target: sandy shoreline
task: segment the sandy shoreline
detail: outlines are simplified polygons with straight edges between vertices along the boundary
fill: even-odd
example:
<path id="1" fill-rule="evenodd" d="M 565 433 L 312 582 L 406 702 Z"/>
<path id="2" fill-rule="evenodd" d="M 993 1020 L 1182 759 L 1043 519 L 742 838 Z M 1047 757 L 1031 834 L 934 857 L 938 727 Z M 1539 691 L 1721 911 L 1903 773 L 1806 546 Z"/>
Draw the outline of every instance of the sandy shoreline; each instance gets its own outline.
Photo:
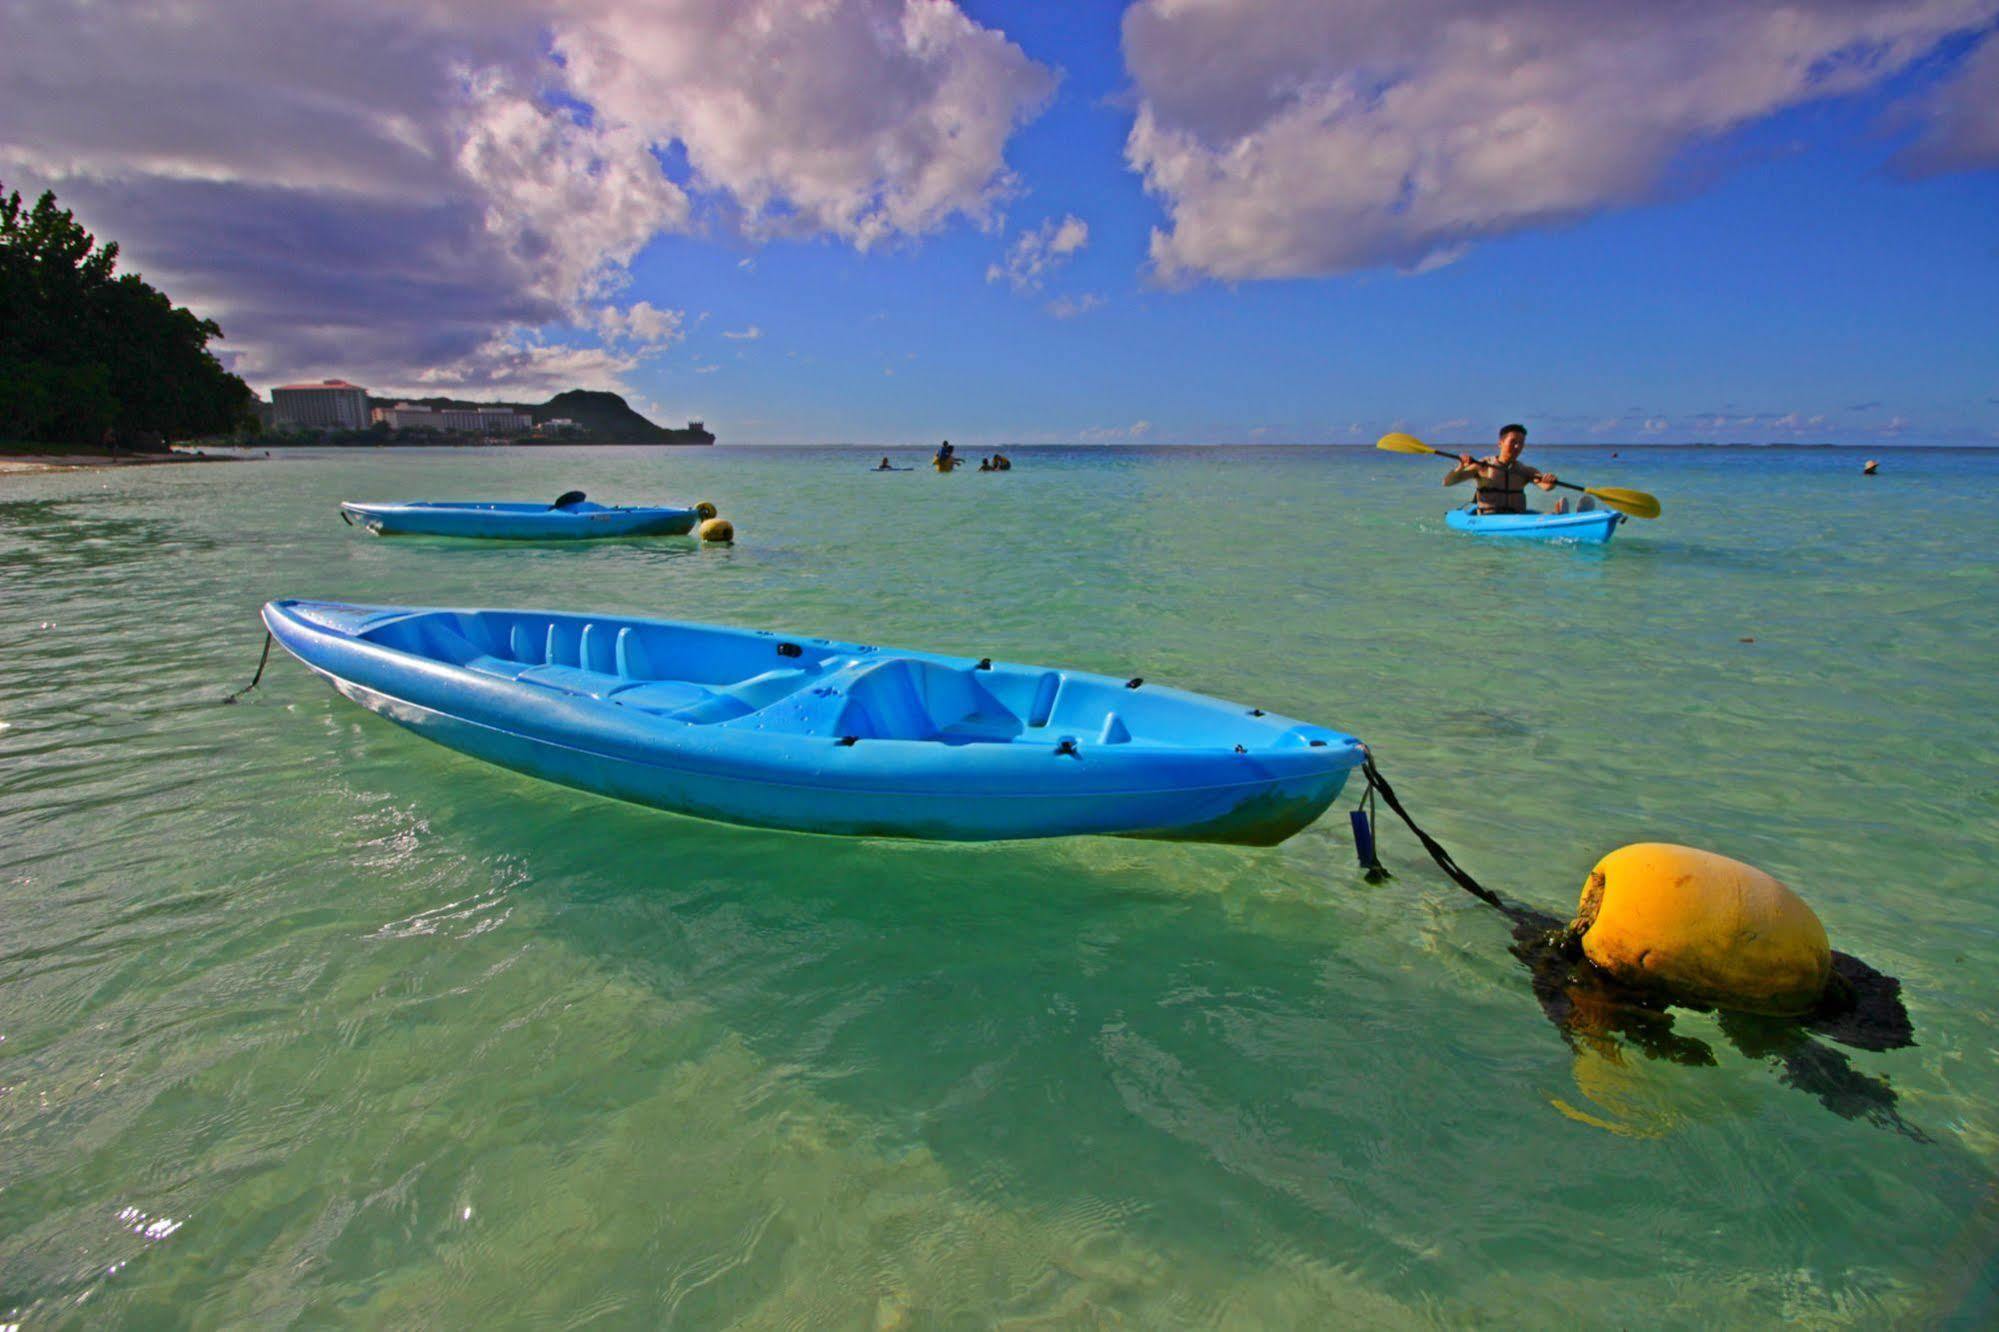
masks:
<path id="1" fill-rule="evenodd" d="M 228 462 L 242 462 L 242 458 L 214 455 L 194 455 L 178 453 L 156 454 L 137 454 L 125 453 L 115 457 L 108 454 L 33 453 L 11 454 L 0 453 L 0 474 L 29 473 L 107 467 L 119 467 Z"/>

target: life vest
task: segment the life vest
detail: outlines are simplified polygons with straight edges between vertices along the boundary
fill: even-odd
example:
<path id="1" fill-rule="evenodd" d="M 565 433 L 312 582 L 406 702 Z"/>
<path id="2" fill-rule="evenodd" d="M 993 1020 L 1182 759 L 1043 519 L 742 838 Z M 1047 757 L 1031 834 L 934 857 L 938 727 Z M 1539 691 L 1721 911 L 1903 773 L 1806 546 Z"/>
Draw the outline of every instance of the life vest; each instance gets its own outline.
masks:
<path id="1" fill-rule="evenodd" d="M 1490 469 L 1479 472 L 1475 500 L 1479 513 L 1528 513 L 1524 488 L 1539 473 L 1519 462 L 1501 463 L 1495 458 L 1480 460 L 1482 468 Z"/>

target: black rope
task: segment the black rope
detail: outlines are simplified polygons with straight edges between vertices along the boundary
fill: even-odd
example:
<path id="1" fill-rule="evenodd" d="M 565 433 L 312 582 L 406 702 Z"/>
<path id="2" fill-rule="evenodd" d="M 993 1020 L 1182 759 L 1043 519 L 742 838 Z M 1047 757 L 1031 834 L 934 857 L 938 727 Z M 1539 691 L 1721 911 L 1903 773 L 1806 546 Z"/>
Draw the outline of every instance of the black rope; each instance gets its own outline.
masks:
<path id="1" fill-rule="evenodd" d="M 1371 752 L 1364 751 L 1362 768 L 1367 783 L 1369 799 L 1377 794 L 1412 832 L 1444 873 L 1467 892 L 1511 917 L 1517 914 L 1498 895 L 1480 884 L 1456 862 L 1449 852 L 1413 820 L 1375 764 Z"/>
<path id="2" fill-rule="evenodd" d="M 268 630 L 258 666 L 251 683 L 220 701 L 225 705 L 233 704 L 242 696 L 254 689 L 260 681 L 269 657 L 273 639 Z"/>

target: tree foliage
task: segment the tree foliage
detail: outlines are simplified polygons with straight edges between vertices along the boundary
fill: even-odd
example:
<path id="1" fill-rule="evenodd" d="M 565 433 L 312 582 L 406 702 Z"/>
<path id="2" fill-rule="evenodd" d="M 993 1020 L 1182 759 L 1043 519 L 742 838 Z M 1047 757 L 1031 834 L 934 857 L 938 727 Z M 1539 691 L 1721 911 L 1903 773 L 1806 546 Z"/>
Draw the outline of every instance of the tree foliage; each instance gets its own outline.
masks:
<path id="1" fill-rule="evenodd" d="M 242 426 L 253 395 L 241 379 L 225 370 L 206 344 L 223 336 L 219 327 L 171 301 L 135 274 L 115 275 L 117 243 L 100 244 L 48 191 L 29 209 L 18 193 L 0 193 L 0 438 L 97 443 L 111 430 L 127 443 L 152 435 L 167 439 L 216 434 Z"/>

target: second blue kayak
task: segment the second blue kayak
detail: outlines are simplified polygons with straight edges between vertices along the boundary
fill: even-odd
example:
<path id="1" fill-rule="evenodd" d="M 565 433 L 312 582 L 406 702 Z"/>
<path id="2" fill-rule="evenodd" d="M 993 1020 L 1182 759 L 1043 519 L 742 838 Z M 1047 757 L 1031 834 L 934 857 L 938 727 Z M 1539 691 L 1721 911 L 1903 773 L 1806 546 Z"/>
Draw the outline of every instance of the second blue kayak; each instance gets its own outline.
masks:
<path id="1" fill-rule="evenodd" d="M 1622 514 L 1606 509 L 1564 513 L 1479 514 L 1473 505 L 1448 512 L 1446 522 L 1453 530 L 1489 537 L 1548 540 L 1592 544 L 1607 543 L 1624 519 Z"/>
<path id="2" fill-rule="evenodd" d="M 687 534 L 702 516 L 693 508 L 604 506 L 586 500 L 561 507 L 540 503 L 464 501 L 343 502 L 340 507 L 344 517 L 378 535 L 428 535 L 486 539 L 559 540 Z"/>

